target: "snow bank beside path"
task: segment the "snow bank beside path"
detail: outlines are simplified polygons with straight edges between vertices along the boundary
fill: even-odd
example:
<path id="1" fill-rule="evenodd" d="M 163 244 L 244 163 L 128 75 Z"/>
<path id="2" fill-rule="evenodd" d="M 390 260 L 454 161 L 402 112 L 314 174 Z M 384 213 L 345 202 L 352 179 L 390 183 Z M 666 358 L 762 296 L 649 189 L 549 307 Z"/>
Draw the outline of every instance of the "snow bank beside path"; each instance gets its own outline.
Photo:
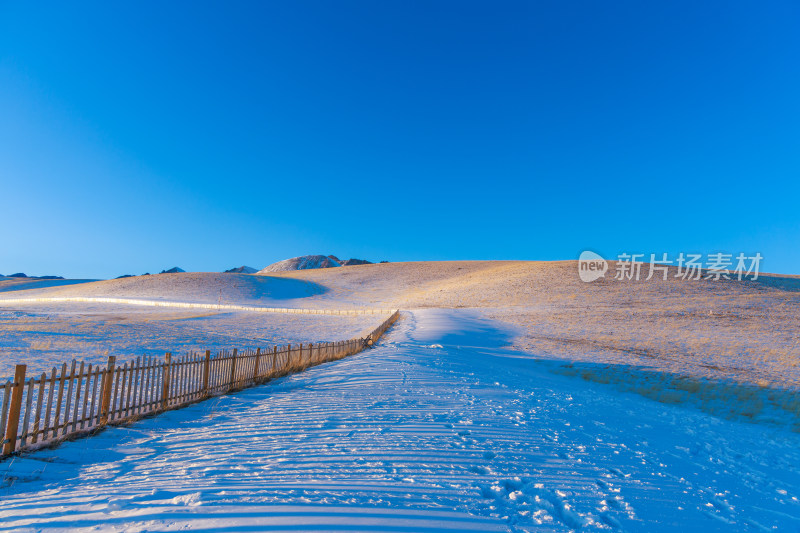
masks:
<path id="1" fill-rule="evenodd" d="M 193 406 L 46 451 L 0 463 L 4 481 L 0 495 L 0 531 L 39 529 L 169 530 L 191 528 L 212 531 L 498 531 L 568 531 L 573 530 L 686 531 L 798 530 L 800 523 L 800 436 L 785 431 L 734 422 L 616 392 L 612 388 L 550 373 L 546 366 L 503 348 L 507 333 L 486 337 L 492 325 L 460 311 L 423 310 L 406 315 L 375 349 L 252 389 Z"/>
<path id="2" fill-rule="evenodd" d="M 327 289 L 323 286 L 309 281 L 268 276 L 232 273 L 176 273 L 133 277 L 41 289 L 35 289 L 8 295 L 8 297 L 87 297 L 128 298 L 148 300 L 163 300 L 215 304 L 250 304 L 269 305 L 269 302 L 276 302 L 275 307 L 295 307 L 290 302 L 325 293 Z"/>
<path id="3" fill-rule="evenodd" d="M 138 356 L 154 356 L 160 358 L 168 351 L 176 356 L 195 351 L 268 347 L 279 344 L 335 341 L 358 337 L 366 331 L 372 330 L 388 316 L 343 316 L 240 312 L 228 312 L 68 302 L 60 303 L 17 305 L 16 309 L 0 307 L 0 382 L 13 375 L 15 364 L 28 364 L 27 376 L 34 376 L 74 359 L 94 364 L 105 364 L 109 355 L 115 355 L 119 364 Z"/>
<path id="4" fill-rule="evenodd" d="M 33 298 L 18 298 L 0 299 L 0 306 L 16 306 L 28 304 L 75 303 L 117 304 L 152 307 L 196 309 L 223 311 L 242 311 L 268 313 L 301 314 L 332 315 L 373 315 L 382 314 L 387 315 L 392 314 L 395 310 L 375 308 L 327 309 L 293 308 L 285 308 L 239 305 L 235 304 L 218 304 L 187 302 L 180 302 L 164 300 L 146 300 L 127 298 L 88 297 L 35 297 Z"/>

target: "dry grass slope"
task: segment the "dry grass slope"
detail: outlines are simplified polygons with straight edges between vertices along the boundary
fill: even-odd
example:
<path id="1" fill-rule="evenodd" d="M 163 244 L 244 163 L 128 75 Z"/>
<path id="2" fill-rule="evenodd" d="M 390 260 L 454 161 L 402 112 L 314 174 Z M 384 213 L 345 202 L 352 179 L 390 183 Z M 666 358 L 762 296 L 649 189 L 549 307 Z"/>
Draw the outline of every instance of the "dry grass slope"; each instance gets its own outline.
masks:
<path id="1" fill-rule="evenodd" d="M 344 300 L 353 305 L 377 305 L 407 309 L 431 307 L 477 308 L 487 316 L 518 328 L 517 348 L 548 358 L 637 366 L 678 373 L 795 389 L 800 387 L 800 347 L 797 333 L 800 329 L 800 293 L 782 288 L 792 283 L 779 283 L 780 278 L 765 278 L 765 283 L 753 282 L 675 279 L 673 270 L 668 279 L 614 281 L 614 263 L 605 278 L 588 284 L 579 281 L 576 262 L 461 261 L 443 262 L 396 263 L 285 273 L 279 276 L 310 281 L 328 287 L 329 293 L 310 300 Z"/>

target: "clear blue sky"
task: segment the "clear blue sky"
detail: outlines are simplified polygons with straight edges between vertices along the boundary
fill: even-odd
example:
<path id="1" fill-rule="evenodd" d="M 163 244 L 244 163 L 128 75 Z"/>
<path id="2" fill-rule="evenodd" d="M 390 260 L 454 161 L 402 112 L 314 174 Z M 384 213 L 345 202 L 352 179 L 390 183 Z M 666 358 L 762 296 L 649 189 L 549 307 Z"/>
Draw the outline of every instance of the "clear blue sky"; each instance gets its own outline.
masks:
<path id="1" fill-rule="evenodd" d="M 246 263 L 257 268 L 287 257 L 317 252 L 380 260 L 511 259 L 574 259 L 586 248 L 608 257 L 624 252 L 761 252 L 764 270 L 800 274 L 800 5 L 796 2 L 545 2 L 284 1 L 280 2 L 190 2 L 0 2 L 0 271 L 103 278 L 180 266 L 188 270 L 221 270 Z"/>

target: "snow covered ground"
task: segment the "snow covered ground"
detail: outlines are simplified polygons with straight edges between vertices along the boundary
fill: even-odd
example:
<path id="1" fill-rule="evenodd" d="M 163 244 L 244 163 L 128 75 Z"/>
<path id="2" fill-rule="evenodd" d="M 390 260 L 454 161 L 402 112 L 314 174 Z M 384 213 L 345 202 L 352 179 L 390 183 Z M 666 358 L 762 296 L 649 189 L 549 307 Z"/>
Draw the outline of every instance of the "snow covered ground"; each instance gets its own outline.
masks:
<path id="1" fill-rule="evenodd" d="M 375 328 L 386 316 L 355 316 L 291 315 L 275 313 L 231 312 L 107 304 L 69 303 L 0 303 L 0 380 L 4 383 L 13 373 L 15 364 L 28 364 L 28 376 L 37 375 L 53 366 L 75 359 L 89 363 L 104 363 L 109 355 L 115 355 L 120 362 L 140 356 L 163 356 L 165 352 L 181 355 L 190 352 L 218 351 L 224 349 L 266 347 L 285 343 L 329 342 L 358 337 L 361 333 Z"/>
<path id="2" fill-rule="evenodd" d="M 407 313 L 377 348 L 250 389 L 47 450 L 1 463 L 0 530 L 55 529 L 149 531 L 193 528 L 204 531 L 566 531 L 574 529 L 644 531 L 800 531 L 800 436 L 784 428 L 722 420 L 690 408 L 658 403 L 599 384 L 555 374 L 558 366 L 503 347 L 512 342 L 512 331 L 469 310 L 426 309 Z"/>

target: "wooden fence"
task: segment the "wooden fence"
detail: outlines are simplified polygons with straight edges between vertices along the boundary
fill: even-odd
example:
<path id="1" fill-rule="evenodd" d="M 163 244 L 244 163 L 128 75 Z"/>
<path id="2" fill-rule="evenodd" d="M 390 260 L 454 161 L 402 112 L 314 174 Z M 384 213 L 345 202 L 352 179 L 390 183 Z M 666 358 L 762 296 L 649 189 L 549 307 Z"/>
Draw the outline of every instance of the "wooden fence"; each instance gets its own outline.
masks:
<path id="1" fill-rule="evenodd" d="M 182 407 L 207 398 L 260 384 L 272 378 L 303 370 L 308 367 L 354 354 L 373 344 L 400 315 L 396 311 L 365 338 L 329 343 L 274 346 L 270 349 L 256 349 L 224 351 L 213 355 L 207 350 L 204 355 L 192 354 L 174 358 L 168 352 L 163 360 L 139 357 L 119 367 L 114 356 L 110 356 L 106 366 L 72 362 L 35 377 L 26 379 L 26 365 L 16 365 L 14 379 L 1 386 L 0 435 L 4 436 L 0 457 L 53 444 L 65 439 L 93 432 L 106 425 L 126 423 L 140 417 Z"/>

